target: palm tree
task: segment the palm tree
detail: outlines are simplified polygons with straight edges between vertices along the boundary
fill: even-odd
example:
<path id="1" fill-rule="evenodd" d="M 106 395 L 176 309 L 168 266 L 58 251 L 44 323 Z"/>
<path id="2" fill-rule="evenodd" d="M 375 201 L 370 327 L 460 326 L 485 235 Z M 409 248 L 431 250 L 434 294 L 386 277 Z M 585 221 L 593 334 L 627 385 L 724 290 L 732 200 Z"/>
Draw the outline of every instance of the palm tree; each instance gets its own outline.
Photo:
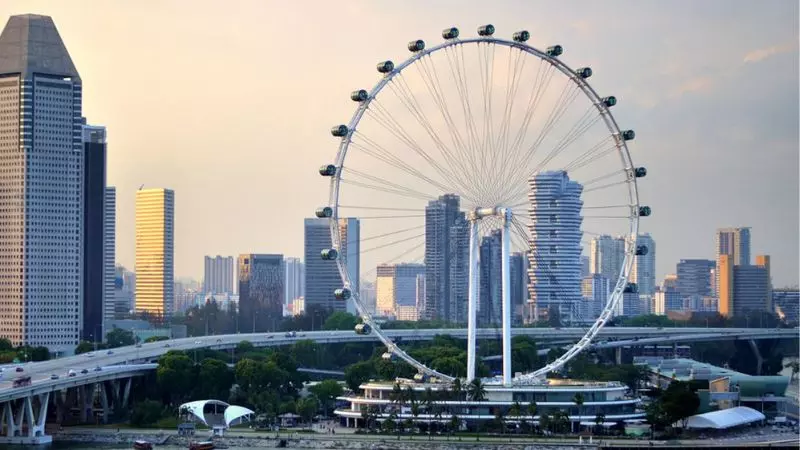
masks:
<path id="1" fill-rule="evenodd" d="M 460 427 L 460 420 L 458 416 L 456 415 L 452 415 L 450 419 L 450 423 L 451 435 L 455 433 Z"/>
<path id="2" fill-rule="evenodd" d="M 392 390 L 390 394 L 390 399 L 392 403 L 401 404 L 403 403 L 403 392 L 402 388 L 399 383 L 395 383 Z"/>
<path id="3" fill-rule="evenodd" d="M 421 412 L 419 403 L 414 400 L 413 400 L 410 407 L 412 416 L 414 417 L 414 423 L 416 426 L 418 418 L 418 417 L 420 413 Z"/>
<path id="4" fill-rule="evenodd" d="M 456 378 L 453 382 L 450 388 L 450 391 L 452 395 L 452 399 L 457 401 L 461 400 L 461 396 L 463 389 L 462 383 L 460 378 Z"/>
<path id="5" fill-rule="evenodd" d="M 428 428 L 429 440 L 432 440 L 432 417 L 434 402 L 435 398 L 431 388 L 427 387 L 424 393 L 423 401 L 426 407 L 426 413 L 428 417 Z"/>
<path id="6" fill-rule="evenodd" d="M 531 401 L 533 402 L 528 403 L 527 410 L 528 415 L 531 417 L 531 424 L 533 425 L 537 411 L 537 405 L 535 401 Z"/>
<path id="7" fill-rule="evenodd" d="M 478 402 L 485 400 L 486 392 L 485 388 L 480 379 L 476 378 L 469 383 L 467 390 L 467 394 L 470 400 Z"/>
<path id="8" fill-rule="evenodd" d="M 520 406 L 519 402 L 514 402 L 508 411 L 508 416 L 518 421 L 521 415 L 522 411 L 521 404 Z"/>
<path id="9" fill-rule="evenodd" d="M 603 412 L 599 412 L 596 416 L 594 422 L 595 420 L 596 428 L 599 430 L 597 431 L 602 430 L 602 426 L 605 421 L 605 415 Z"/>
<path id="10" fill-rule="evenodd" d="M 579 392 L 574 395 L 573 400 L 573 401 L 576 405 L 578 410 L 578 429 L 580 432 L 580 423 L 581 419 L 580 418 L 582 411 L 582 406 L 584 403 L 584 397 L 582 393 Z M 574 428 L 572 428 L 573 430 L 574 432 Z"/>

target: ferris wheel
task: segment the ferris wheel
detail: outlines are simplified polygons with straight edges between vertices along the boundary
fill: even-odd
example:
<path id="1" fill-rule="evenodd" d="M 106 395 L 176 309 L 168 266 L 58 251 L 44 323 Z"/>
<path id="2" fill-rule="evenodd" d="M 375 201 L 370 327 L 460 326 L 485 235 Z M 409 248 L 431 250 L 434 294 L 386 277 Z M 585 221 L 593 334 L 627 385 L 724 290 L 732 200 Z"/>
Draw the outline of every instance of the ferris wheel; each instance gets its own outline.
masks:
<path id="1" fill-rule="evenodd" d="M 332 247 L 323 251 L 321 257 L 337 264 L 343 285 L 334 292 L 338 301 L 351 301 L 362 320 L 355 332 L 375 335 L 388 347 L 384 359 L 401 359 L 419 370 L 418 377 L 452 381 L 455 374 L 425 365 L 410 356 L 382 332 L 374 317 L 399 313 L 401 307 L 427 317 L 468 324 L 467 381 L 475 377 L 477 322 L 503 324 L 503 383 L 531 383 L 559 368 L 587 346 L 616 311 L 624 292 L 637 290 L 628 280 L 635 255 L 645 254 L 647 249 L 636 244 L 640 217 L 651 215 L 649 207 L 638 204 L 637 180 L 647 174 L 646 168 L 634 166 L 627 145 L 636 136 L 632 130 L 620 129 L 610 111 L 617 103 L 615 96 L 600 96 L 587 82 L 594 72 L 588 67 L 573 69 L 560 60 L 564 49 L 558 44 L 541 50 L 528 44 L 529 31 L 516 31 L 510 40 L 495 37 L 495 26 L 483 25 L 475 37 L 461 37 L 458 28 L 445 28 L 442 42 L 430 47 L 422 40 L 413 40 L 406 45 L 411 56 L 397 64 L 390 60 L 377 63 L 380 78 L 371 89 L 357 89 L 349 95 L 356 107 L 349 122 L 330 129 L 339 144 L 335 160 L 319 168 L 320 175 L 331 178 L 328 204 L 317 209 L 316 217 L 329 219 Z M 510 336 L 511 316 L 523 312 L 530 321 L 554 313 L 573 323 L 588 315 L 583 338 L 556 360 L 534 372 L 511 379 Z M 605 303 L 589 313 L 581 299 L 582 258 L 587 256 L 591 239 L 609 235 L 624 243 L 624 258 L 614 266 Z M 387 267 L 399 271 L 402 264 L 413 277 L 396 278 L 377 288 L 394 299 L 378 298 L 369 306 L 356 287 Z M 361 231 L 355 246 L 363 273 L 353 273 L 353 239 L 341 224 L 345 218 L 359 218 Z"/>

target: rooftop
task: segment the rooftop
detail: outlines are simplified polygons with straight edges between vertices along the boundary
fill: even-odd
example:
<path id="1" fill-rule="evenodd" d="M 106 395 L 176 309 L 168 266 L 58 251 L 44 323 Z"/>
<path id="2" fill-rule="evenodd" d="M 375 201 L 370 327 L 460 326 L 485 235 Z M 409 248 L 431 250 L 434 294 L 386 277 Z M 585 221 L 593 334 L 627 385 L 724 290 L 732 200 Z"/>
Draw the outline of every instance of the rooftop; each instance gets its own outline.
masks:
<path id="1" fill-rule="evenodd" d="M 78 73 L 51 17 L 31 14 L 10 16 L 0 36 L 0 74 L 20 74 L 25 78 L 31 78 L 33 74 L 42 74 L 69 77 L 80 80 Z"/>

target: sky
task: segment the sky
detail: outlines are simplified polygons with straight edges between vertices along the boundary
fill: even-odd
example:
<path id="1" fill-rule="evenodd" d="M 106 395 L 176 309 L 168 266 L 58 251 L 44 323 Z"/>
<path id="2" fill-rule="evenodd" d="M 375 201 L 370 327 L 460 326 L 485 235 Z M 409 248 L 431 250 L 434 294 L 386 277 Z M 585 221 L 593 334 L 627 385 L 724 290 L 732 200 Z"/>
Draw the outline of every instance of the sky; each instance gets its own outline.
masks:
<path id="1" fill-rule="evenodd" d="M 650 172 L 639 188 L 640 201 L 653 207 L 653 216 L 642 222 L 641 230 L 651 233 L 657 244 L 657 281 L 673 271 L 680 258 L 714 258 L 714 229 L 732 226 L 752 226 L 752 254 L 771 254 L 774 286 L 798 285 L 799 222 L 798 149 L 798 3 L 794 1 L 540 1 L 312 1 L 300 2 L 256 1 L 56 2 L 5 0 L 0 5 L 0 17 L 24 13 L 52 15 L 83 81 L 84 113 L 90 123 L 108 127 L 108 183 L 117 187 L 117 262 L 134 268 L 134 195 L 139 186 L 174 188 L 176 201 L 175 275 L 202 278 L 203 255 L 254 253 L 303 254 L 303 220 L 327 199 L 328 188 L 315 169 L 333 158 L 337 149 L 329 134 L 330 125 L 343 122 L 353 113 L 349 91 L 377 82 L 376 61 L 407 57 L 406 41 L 419 38 L 438 43 L 443 27 L 458 26 L 471 35 L 480 24 L 493 23 L 501 36 L 523 28 L 531 31 L 531 43 L 541 48 L 559 42 L 566 50 L 562 59 L 573 66 L 591 65 L 595 90 L 616 94 L 621 103 L 613 111 L 617 121 L 637 131 L 631 158 Z"/>

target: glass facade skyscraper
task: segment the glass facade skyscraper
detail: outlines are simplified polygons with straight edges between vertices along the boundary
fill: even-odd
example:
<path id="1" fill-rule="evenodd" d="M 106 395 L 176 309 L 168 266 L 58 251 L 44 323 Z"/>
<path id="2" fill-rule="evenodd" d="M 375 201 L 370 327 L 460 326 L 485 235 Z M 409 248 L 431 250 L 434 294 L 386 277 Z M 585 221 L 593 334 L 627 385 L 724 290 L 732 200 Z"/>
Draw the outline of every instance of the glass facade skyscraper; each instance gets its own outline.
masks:
<path id="1" fill-rule="evenodd" d="M 135 311 L 144 311 L 156 315 L 169 315 L 173 312 L 174 292 L 174 193 L 171 189 L 153 188 L 149 189 L 140 189 L 136 194 L 136 251 L 135 270 L 136 276 Z"/>

